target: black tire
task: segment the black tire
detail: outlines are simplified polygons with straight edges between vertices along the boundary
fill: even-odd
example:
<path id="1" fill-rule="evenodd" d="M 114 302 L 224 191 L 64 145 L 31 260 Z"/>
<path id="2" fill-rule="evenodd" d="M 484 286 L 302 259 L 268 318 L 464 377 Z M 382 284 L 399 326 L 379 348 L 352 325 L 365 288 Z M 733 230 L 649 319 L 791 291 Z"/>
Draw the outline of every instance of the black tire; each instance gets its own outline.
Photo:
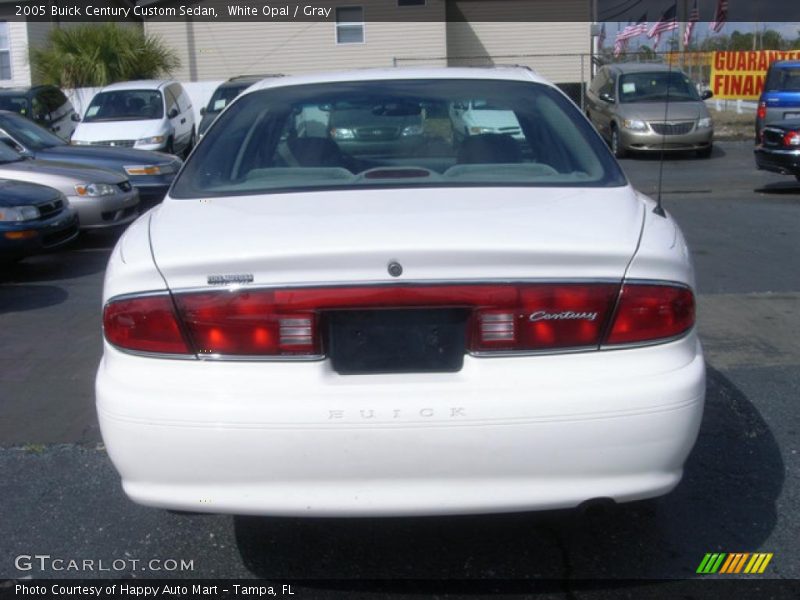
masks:
<path id="1" fill-rule="evenodd" d="M 616 125 L 612 124 L 611 129 L 611 133 L 610 146 L 613 153 L 616 158 L 620 159 L 626 157 L 628 153 L 625 148 L 621 145 L 619 135 L 619 131 Z"/>
<path id="2" fill-rule="evenodd" d="M 710 145 L 706 148 L 704 148 L 696 151 L 696 153 L 697 157 L 705 159 L 710 158 L 712 154 L 713 150 L 713 147 L 714 146 Z"/>

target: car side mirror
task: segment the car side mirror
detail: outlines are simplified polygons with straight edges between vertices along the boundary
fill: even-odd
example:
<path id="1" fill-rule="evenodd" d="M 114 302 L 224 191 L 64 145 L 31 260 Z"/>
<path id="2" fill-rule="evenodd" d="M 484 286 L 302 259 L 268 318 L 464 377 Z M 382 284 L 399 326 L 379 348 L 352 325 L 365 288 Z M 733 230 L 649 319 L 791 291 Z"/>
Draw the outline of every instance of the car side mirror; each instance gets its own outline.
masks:
<path id="1" fill-rule="evenodd" d="M 701 95 L 701 100 L 706 100 L 712 98 L 714 94 L 711 90 L 704 90 Z"/>
<path id="2" fill-rule="evenodd" d="M 36 115 L 35 116 L 34 120 L 39 121 L 49 122 L 51 119 L 50 115 L 47 113 L 40 113 Z"/>
<path id="3" fill-rule="evenodd" d="M 599 98 L 603 101 L 609 103 L 613 103 L 615 102 L 615 98 L 610 94 L 606 92 L 602 92 L 599 94 Z"/>
<path id="4" fill-rule="evenodd" d="M 200 110 L 200 114 L 201 116 L 205 116 L 206 112 L 206 108 L 204 105 Z"/>
<path id="5" fill-rule="evenodd" d="M 179 112 L 177 108 L 172 108 L 168 113 L 168 119 L 172 119 L 176 118 L 179 114 Z"/>
<path id="6" fill-rule="evenodd" d="M 74 113 L 71 116 L 71 120 L 74 122 L 80 122 L 81 120 L 80 114 Z"/>

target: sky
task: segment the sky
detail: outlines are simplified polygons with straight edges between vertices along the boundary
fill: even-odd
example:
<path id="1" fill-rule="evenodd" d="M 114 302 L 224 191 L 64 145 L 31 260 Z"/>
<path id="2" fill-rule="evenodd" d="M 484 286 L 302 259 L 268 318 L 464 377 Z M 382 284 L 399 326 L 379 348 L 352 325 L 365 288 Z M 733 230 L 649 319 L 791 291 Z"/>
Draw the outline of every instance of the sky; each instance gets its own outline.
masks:
<path id="1" fill-rule="evenodd" d="M 800 28 L 800 21 L 795 22 L 727 22 L 718 35 L 728 35 L 737 30 L 744 33 L 753 32 L 756 28 L 763 29 L 772 29 L 780 32 L 787 39 L 797 39 Z M 615 37 L 618 31 L 626 27 L 628 22 L 621 22 L 607 23 L 606 30 L 606 40 L 605 45 L 608 47 L 613 46 Z M 707 34 L 710 36 L 717 35 L 710 31 L 708 22 L 698 22 L 693 39 L 704 38 Z M 631 41 L 634 48 L 643 44 L 650 45 L 651 41 L 644 35 Z M 659 47 L 660 51 L 666 47 L 664 41 L 669 34 L 665 34 Z M 648 21 L 649 25 L 655 24 L 656 20 Z M 800 4 L 800 0 L 792 0 Z"/>

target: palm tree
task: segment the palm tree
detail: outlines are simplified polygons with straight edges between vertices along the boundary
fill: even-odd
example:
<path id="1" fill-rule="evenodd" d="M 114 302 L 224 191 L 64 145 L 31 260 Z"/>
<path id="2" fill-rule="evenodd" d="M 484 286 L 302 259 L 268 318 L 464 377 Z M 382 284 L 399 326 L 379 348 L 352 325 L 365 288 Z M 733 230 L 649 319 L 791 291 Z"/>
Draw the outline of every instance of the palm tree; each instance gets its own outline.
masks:
<path id="1" fill-rule="evenodd" d="M 50 33 L 48 47 L 32 50 L 31 57 L 33 67 L 40 80 L 63 88 L 100 87 L 119 81 L 154 78 L 170 72 L 181 65 L 174 51 L 165 46 L 160 39 L 146 35 L 136 26 L 120 26 L 114 23 L 106 23 L 57 28 Z"/>

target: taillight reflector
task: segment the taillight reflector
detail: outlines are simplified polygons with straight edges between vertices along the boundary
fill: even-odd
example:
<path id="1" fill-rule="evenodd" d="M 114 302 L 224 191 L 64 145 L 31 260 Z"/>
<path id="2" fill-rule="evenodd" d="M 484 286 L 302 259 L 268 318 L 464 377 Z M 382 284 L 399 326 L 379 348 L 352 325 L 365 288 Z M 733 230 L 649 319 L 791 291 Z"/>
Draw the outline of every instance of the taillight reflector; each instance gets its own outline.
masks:
<path id="1" fill-rule="evenodd" d="M 126 349 L 143 352 L 175 354 L 192 354 L 182 335 L 175 315 L 170 297 L 166 295 L 159 295 L 117 300 L 106 305 L 103 316 L 103 325 L 106 338 L 112 344 Z"/>
<path id="2" fill-rule="evenodd" d="M 758 104 L 757 113 L 757 118 L 762 120 L 766 118 L 767 109 L 766 102 L 763 101 Z"/>

